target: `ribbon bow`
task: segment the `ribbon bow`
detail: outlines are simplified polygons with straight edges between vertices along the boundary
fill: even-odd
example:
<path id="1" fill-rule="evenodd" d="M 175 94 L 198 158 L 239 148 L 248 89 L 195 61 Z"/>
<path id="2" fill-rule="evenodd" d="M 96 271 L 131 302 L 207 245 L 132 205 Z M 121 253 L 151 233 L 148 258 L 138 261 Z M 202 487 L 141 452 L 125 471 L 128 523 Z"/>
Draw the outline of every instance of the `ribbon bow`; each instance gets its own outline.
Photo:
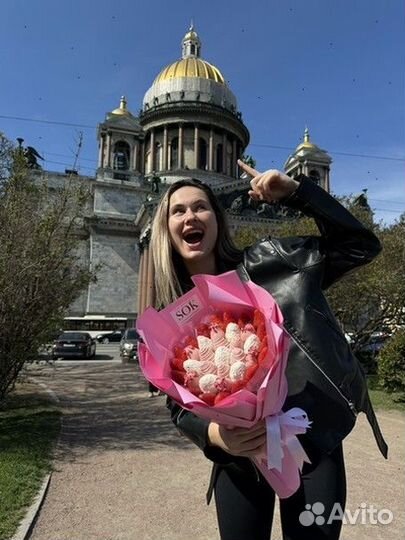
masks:
<path id="1" fill-rule="evenodd" d="M 302 409 L 295 407 L 286 412 L 281 412 L 274 415 L 270 415 L 266 417 L 267 444 L 267 469 L 275 469 L 281 472 L 282 468 L 282 462 L 284 455 L 284 447 L 288 447 L 287 448 L 301 472 L 304 462 L 311 463 L 306 453 L 296 435 L 305 433 L 311 424 L 306 413 Z"/>

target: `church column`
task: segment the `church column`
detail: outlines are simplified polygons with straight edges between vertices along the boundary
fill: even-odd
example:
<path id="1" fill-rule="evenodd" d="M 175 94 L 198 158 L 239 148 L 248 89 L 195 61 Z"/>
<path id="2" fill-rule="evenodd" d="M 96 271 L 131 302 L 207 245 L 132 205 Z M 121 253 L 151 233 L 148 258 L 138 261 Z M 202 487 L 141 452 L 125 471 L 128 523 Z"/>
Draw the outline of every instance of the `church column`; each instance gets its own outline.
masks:
<path id="1" fill-rule="evenodd" d="M 225 132 L 223 134 L 223 146 L 222 150 L 223 150 L 222 154 L 223 168 L 222 172 L 223 174 L 227 174 L 227 136 Z"/>
<path id="2" fill-rule="evenodd" d="M 139 144 L 138 140 L 135 140 L 133 148 L 133 170 L 136 171 L 140 169 L 138 169 L 139 165 Z"/>
<path id="3" fill-rule="evenodd" d="M 111 167 L 111 141 L 112 137 L 111 132 L 108 132 L 107 137 L 107 154 L 106 167 Z"/>
<path id="4" fill-rule="evenodd" d="M 99 150 L 98 163 L 98 167 L 104 168 L 104 150 L 105 140 L 105 136 L 103 133 L 100 137 L 99 142 Z"/>
<path id="5" fill-rule="evenodd" d="M 232 158 L 231 171 L 231 175 L 236 178 L 237 178 L 237 146 L 236 139 L 234 139 L 232 145 Z"/>
<path id="6" fill-rule="evenodd" d="M 181 124 L 179 125 L 178 138 L 178 166 L 180 169 L 183 168 L 183 125 Z"/>
<path id="7" fill-rule="evenodd" d="M 210 129 L 209 138 L 209 150 L 208 163 L 208 167 L 210 171 L 214 170 L 214 132 L 212 128 Z"/>
<path id="8" fill-rule="evenodd" d="M 330 190 L 330 176 L 329 178 L 330 171 L 329 167 L 325 167 L 325 189 L 329 194 Z"/>
<path id="9" fill-rule="evenodd" d="M 145 140 L 143 139 L 140 143 L 140 172 L 143 174 L 145 174 Z"/>
<path id="10" fill-rule="evenodd" d="M 155 134 L 154 129 L 151 129 L 150 134 L 150 162 L 151 168 L 149 172 L 155 171 Z"/>
<path id="11" fill-rule="evenodd" d="M 167 171 L 168 167 L 168 129 L 167 125 L 164 126 L 163 139 L 163 170 Z"/>
<path id="12" fill-rule="evenodd" d="M 172 166 L 171 168 L 172 154 L 171 141 L 168 141 L 167 156 L 167 160 L 168 170 L 171 170 Z"/>
<path id="13" fill-rule="evenodd" d="M 199 129 L 198 125 L 195 125 L 194 130 L 194 168 L 198 170 L 199 160 Z"/>

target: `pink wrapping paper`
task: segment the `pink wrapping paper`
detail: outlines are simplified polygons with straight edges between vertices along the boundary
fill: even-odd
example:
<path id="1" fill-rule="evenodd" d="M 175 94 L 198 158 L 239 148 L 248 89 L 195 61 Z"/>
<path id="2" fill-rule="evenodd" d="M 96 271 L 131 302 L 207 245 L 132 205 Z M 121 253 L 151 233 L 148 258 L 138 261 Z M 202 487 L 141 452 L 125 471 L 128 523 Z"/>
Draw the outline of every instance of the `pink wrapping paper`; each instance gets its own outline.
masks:
<path id="1" fill-rule="evenodd" d="M 149 306 L 137 320 L 137 330 L 145 342 L 139 346 L 139 362 L 146 379 L 168 395 L 184 408 L 201 417 L 226 426 L 251 427 L 261 419 L 266 419 L 267 433 L 267 454 L 258 455 L 253 461 L 280 498 L 290 497 L 300 486 L 300 470 L 304 461 L 309 461 L 295 435 L 306 431 L 310 423 L 302 409 L 296 409 L 283 413 L 282 409 L 287 393 L 287 383 L 285 372 L 289 346 L 289 339 L 282 326 L 283 318 L 280 310 L 271 295 L 251 281 L 242 282 L 235 270 L 221 275 L 196 275 L 192 277 L 195 287 L 169 306 L 159 312 Z M 246 387 L 224 399 L 214 406 L 210 406 L 172 379 L 170 361 L 173 356 L 173 348 L 184 337 L 194 334 L 194 329 L 204 317 L 213 313 L 229 312 L 236 317 L 247 310 L 260 309 L 265 319 L 268 347 L 265 372 L 258 370 Z"/>

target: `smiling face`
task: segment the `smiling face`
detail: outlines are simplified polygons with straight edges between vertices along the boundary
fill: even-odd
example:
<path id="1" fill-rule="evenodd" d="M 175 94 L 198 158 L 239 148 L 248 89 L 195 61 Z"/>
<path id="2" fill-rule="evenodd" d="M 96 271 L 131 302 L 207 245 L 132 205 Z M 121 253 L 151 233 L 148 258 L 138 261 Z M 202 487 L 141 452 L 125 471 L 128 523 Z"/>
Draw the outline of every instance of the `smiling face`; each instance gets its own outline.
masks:
<path id="1" fill-rule="evenodd" d="M 198 273 L 215 273 L 216 265 L 214 248 L 217 240 L 218 228 L 216 216 L 206 193 L 202 190 L 193 186 L 184 186 L 175 191 L 170 198 L 168 216 L 168 226 L 171 243 L 173 248 L 182 258 L 187 269 L 191 275 Z"/>

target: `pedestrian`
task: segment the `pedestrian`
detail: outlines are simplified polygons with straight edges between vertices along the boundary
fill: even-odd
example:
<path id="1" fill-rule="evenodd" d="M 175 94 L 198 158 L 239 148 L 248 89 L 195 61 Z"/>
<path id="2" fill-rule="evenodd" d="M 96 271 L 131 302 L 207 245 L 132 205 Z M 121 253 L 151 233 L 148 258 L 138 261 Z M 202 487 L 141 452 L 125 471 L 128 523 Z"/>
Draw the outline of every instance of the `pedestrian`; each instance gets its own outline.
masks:
<path id="1" fill-rule="evenodd" d="M 312 463 L 303 466 L 301 486 L 293 496 L 280 500 L 280 514 L 284 540 L 302 540 L 339 539 L 342 520 L 325 520 L 337 503 L 344 512 L 346 497 L 346 482 L 342 440 L 352 430 L 358 412 L 365 411 L 381 452 L 387 457 L 387 447 L 380 431 L 369 399 L 364 375 L 322 292 L 350 271 L 370 262 L 381 250 L 378 239 L 327 192 L 303 175 L 294 179 L 274 169 L 261 173 L 239 161 L 239 167 L 251 177 L 249 195 L 254 200 L 271 203 L 276 201 L 314 218 L 320 232 L 319 236 L 276 238 L 269 237 L 242 251 L 234 247 L 226 221 L 226 217 L 211 189 L 206 185 L 195 179 L 177 181 L 170 186 L 159 203 L 152 226 L 151 245 L 155 269 L 155 294 L 157 308 L 169 304 L 193 286 L 190 277 L 197 273 L 217 274 L 236 269 L 244 279 L 250 279 L 268 291 L 278 303 L 283 314 L 285 328 L 291 339 L 287 368 L 288 395 L 283 408 L 302 407 L 312 422 L 311 429 L 299 438 Z M 167 403 L 173 422 L 181 432 L 195 443 L 213 463 L 210 485 L 207 495 L 208 504 L 214 491 L 221 540 L 270 540 L 275 498 L 274 491 L 261 475 L 249 458 L 263 448 L 266 442 L 264 420 L 249 429 L 241 428 L 228 429 L 185 410 L 168 398 Z M 315 511 L 314 520 L 302 519 L 312 507 Z M 323 519 L 319 519 L 319 508 L 323 509 Z"/>

